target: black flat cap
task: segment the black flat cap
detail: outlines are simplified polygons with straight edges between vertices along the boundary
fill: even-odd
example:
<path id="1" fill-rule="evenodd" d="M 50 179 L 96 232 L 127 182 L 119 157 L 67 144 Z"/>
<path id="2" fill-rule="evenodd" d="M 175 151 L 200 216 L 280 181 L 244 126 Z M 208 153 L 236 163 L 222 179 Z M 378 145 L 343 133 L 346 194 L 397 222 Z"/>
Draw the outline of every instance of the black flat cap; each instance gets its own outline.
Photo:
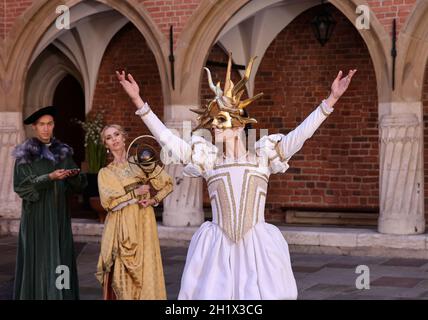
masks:
<path id="1" fill-rule="evenodd" d="M 48 107 L 44 107 L 36 111 L 24 120 L 24 124 L 27 125 L 31 124 L 35 122 L 41 117 L 45 115 L 50 115 L 55 118 L 57 111 L 56 107 L 52 106 L 46 106 Z"/>

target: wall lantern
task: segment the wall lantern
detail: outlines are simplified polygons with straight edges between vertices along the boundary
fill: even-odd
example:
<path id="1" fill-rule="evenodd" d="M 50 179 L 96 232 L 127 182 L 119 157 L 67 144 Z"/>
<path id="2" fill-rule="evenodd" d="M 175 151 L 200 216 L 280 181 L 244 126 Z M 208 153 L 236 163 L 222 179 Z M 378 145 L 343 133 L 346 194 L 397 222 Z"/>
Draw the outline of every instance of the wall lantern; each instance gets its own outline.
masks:
<path id="1" fill-rule="evenodd" d="M 317 40 L 320 42 L 321 46 L 323 46 L 327 43 L 331 36 L 333 32 L 336 22 L 331 15 L 327 9 L 327 7 L 324 3 L 324 0 L 322 0 L 320 9 L 316 16 L 312 19 L 311 24 L 314 33 Z"/>

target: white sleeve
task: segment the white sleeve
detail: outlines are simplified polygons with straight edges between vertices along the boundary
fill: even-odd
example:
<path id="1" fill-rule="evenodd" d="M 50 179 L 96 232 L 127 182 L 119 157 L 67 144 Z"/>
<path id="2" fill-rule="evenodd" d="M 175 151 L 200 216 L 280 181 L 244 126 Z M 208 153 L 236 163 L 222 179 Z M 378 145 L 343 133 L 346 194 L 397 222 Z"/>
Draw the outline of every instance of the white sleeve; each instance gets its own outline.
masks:
<path id="1" fill-rule="evenodd" d="M 185 167 L 183 171 L 184 176 L 191 177 L 205 177 L 206 173 L 214 168 L 217 157 L 218 151 L 217 147 L 212 144 L 206 140 L 202 137 L 196 135 L 192 135 L 191 144 L 192 151 L 191 160 Z"/>
<path id="2" fill-rule="evenodd" d="M 288 160 L 297 152 L 301 149 L 305 141 L 311 137 L 323 122 L 334 109 L 326 104 L 328 103 L 323 100 L 321 104 L 297 127 L 286 135 L 284 135 L 279 143 L 279 151 L 281 152 L 284 159 Z"/>
<path id="3" fill-rule="evenodd" d="M 178 159 L 183 163 L 187 163 L 190 161 L 191 153 L 191 148 L 189 144 L 185 141 L 172 133 L 152 111 L 148 104 L 146 102 L 142 108 L 138 109 L 135 114 L 141 117 L 141 118 L 152 134 L 161 145 L 162 146 L 166 146 L 169 151 Z"/>

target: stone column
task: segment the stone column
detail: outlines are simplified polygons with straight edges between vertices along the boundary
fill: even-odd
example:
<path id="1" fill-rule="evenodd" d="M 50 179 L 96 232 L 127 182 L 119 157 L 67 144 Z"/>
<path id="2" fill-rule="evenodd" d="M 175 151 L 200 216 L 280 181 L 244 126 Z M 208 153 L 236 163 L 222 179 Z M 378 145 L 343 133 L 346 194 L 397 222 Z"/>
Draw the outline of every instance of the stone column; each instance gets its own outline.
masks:
<path id="1" fill-rule="evenodd" d="M 21 200 L 13 190 L 13 182 L 14 160 L 11 155 L 14 147 L 22 141 L 23 133 L 21 122 L 22 122 L 22 113 L 18 112 L 0 112 L 0 217 L 13 218 L 19 218 L 21 214 Z"/>
<path id="2" fill-rule="evenodd" d="M 164 199 L 163 204 L 164 208 L 163 215 L 163 224 L 166 226 L 176 227 L 191 226 L 199 226 L 204 222 L 203 199 L 203 182 L 202 178 L 191 178 L 183 176 L 183 170 L 184 166 L 180 164 L 171 164 L 164 167 L 166 171 L 173 179 L 173 191 L 169 196 Z M 181 133 L 183 128 L 183 120 L 170 120 L 165 122 L 165 124 L 168 128 L 176 130 Z"/>
<path id="3" fill-rule="evenodd" d="M 423 158 L 422 154 L 423 146 L 423 131 L 421 123 L 416 114 L 412 113 L 405 114 L 391 114 L 382 116 L 380 120 L 380 212 L 378 228 L 380 233 L 408 235 L 413 234 L 419 234 L 425 231 L 423 179 Z"/>

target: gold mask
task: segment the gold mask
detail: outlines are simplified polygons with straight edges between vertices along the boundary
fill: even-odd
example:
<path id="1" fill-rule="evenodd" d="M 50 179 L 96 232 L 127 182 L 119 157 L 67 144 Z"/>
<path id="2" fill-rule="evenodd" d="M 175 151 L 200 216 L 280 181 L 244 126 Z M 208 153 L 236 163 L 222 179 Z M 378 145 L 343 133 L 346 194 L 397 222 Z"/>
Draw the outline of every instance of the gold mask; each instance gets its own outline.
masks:
<path id="1" fill-rule="evenodd" d="M 212 126 L 217 128 L 219 129 L 223 129 L 232 128 L 232 119 L 229 113 L 224 111 L 220 111 L 214 118 L 212 122 Z"/>
<path id="2" fill-rule="evenodd" d="M 256 120 L 245 115 L 244 109 L 255 100 L 261 97 L 264 93 L 259 93 L 251 98 L 241 101 L 241 97 L 245 90 L 245 85 L 248 81 L 251 73 L 253 63 L 256 57 L 251 58 L 246 70 L 243 78 L 235 85 L 231 80 L 232 55 L 229 52 L 229 56 L 224 91 L 220 87 L 220 82 L 218 82 L 216 86 L 213 83 L 211 74 L 209 68 L 204 68 L 207 73 L 210 89 L 215 93 L 215 97 L 208 105 L 198 109 L 189 109 L 192 111 L 200 115 L 198 117 L 199 124 L 194 130 L 202 128 L 207 128 L 209 129 L 213 127 L 220 129 L 224 129 L 238 127 L 245 127 L 246 124 L 251 123 L 257 123 Z"/>

